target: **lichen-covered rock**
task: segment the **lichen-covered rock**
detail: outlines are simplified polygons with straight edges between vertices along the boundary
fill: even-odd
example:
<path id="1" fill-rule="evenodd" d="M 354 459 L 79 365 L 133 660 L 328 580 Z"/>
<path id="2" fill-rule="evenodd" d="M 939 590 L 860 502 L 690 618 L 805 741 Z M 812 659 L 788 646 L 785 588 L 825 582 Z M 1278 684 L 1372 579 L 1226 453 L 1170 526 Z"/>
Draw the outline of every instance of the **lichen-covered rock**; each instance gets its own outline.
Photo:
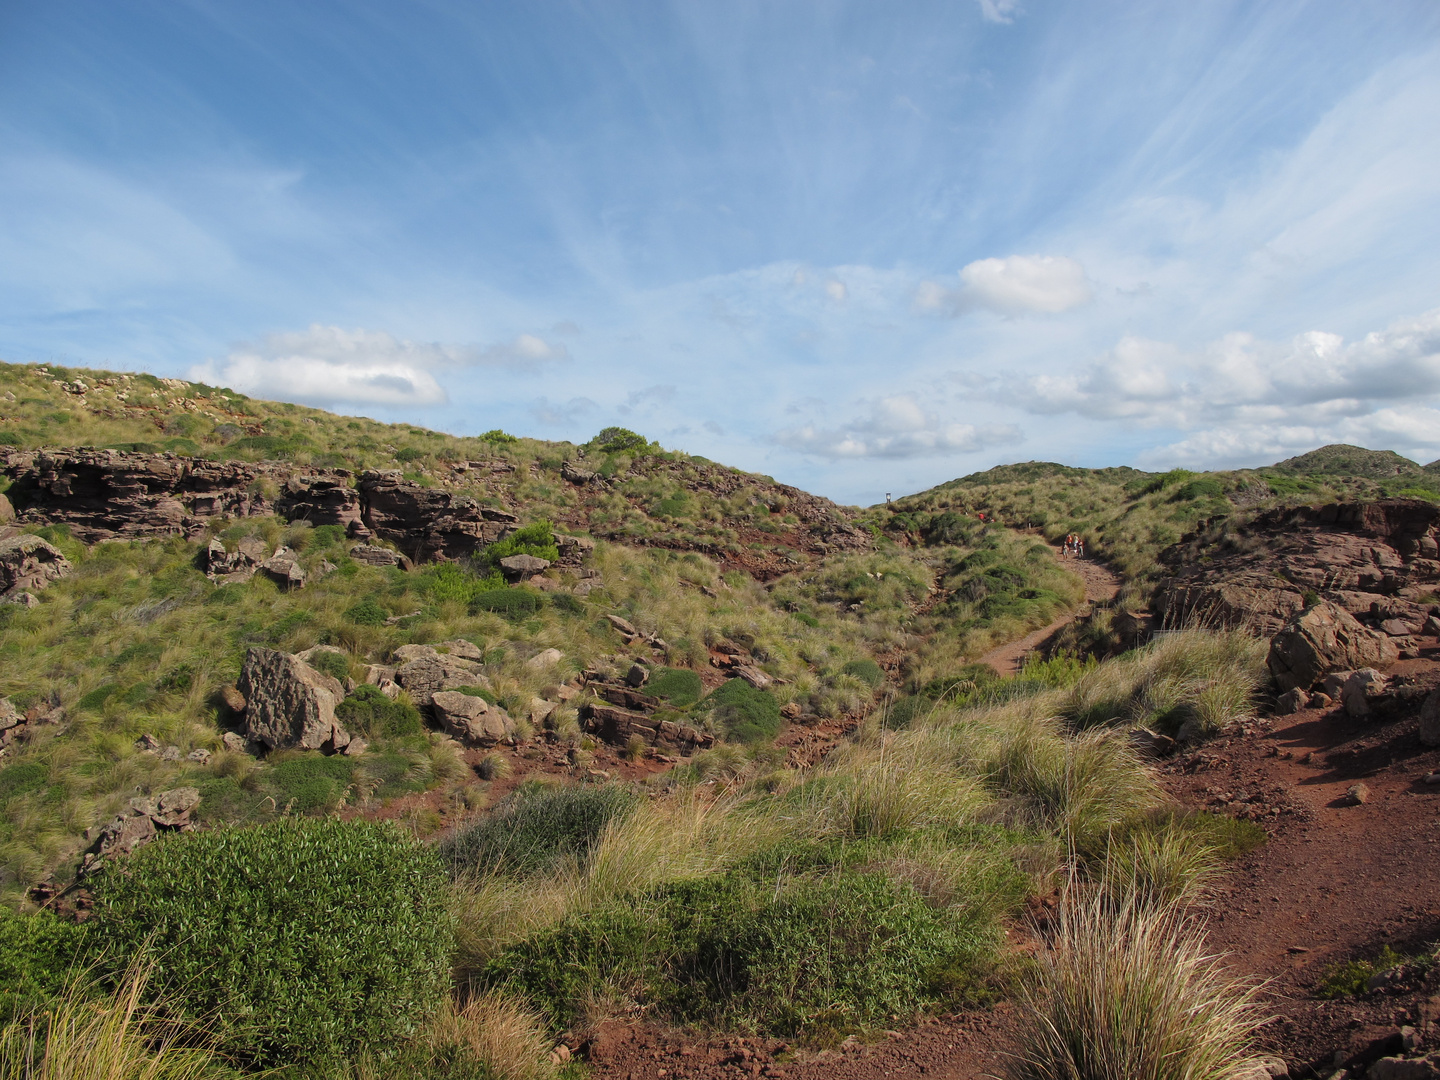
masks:
<path id="1" fill-rule="evenodd" d="M 155 796 L 131 798 L 128 807 L 109 823 L 95 831 L 91 844 L 85 851 L 80 869 L 80 875 L 92 873 L 108 860 L 125 855 L 154 839 L 160 832 L 185 831 L 193 828 L 189 816 L 202 799 L 197 788 L 181 787 L 163 792 Z"/>
<path id="2" fill-rule="evenodd" d="M 0 596 L 16 595 L 25 590 L 39 590 L 71 572 L 71 565 L 59 550 L 39 536 L 19 535 L 0 540 Z"/>
<path id="3" fill-rule="evenodd" d="M 435 693 L 467 686 L 488 687 L 488 682 L 475 662 L 446 655 L 434 654 L 413 659 L 397 667 L 394 680 L 408 693 L 415 704 L 422 707 L 429 705 Z"/>
<path id="4" fill-rule="evenodd" d="M 350 735 L 335 719 L 334 708 L 344 697 L 344 688 L 337 680 L 316 670 L 294 655 L 276 650 L 254 647 L 247 652 L 237 688 L 246 701 L 245 719 L 247 738 L 271 749 L 296 748 L 341 750 L 350 740 Z"/>
<path id="5" fill-rule="evenodd" d="M 452 691 L 441 691 L 433 694 L 431 704 L 437 720 L 441 723 L 446 733 L 469 746 L 490 746 L 515 734 L 514 721 L 502 707 L 488 703 L 480 697 Z"/>
<path id="6" fill-rule="evenodd" d="M 300 563 L 298 553 L 287 547 L 282 546 L 269 558 L 260 565 L 260 570 L 283 589 L 294 590 L 303 587 L 305 583 L 305 575 Z"/>
<path id="7" fill-rule="evenodd" d="M 1266 664 L 1282 691 L 1297 687 L 1308 689 L 1328 672 L 1389 665 L 1399 659 L 1399 651 L 1386 635 L 1365 628 L 1353 616 L 1333 603 L 1321 602 L 1303 613 L 1272 638 Z"/>

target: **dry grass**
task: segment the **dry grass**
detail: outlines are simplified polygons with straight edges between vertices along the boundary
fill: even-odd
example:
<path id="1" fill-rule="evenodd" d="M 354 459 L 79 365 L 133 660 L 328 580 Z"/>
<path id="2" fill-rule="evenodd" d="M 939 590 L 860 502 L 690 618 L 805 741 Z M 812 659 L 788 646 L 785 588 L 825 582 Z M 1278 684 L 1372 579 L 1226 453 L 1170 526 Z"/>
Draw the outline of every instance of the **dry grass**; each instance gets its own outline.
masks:
<path id="1" fill-rule="evenodd" d="M 167 1019 L 158 1007 L 144 1003 L 150 974 L 146 968 L 131 969 L 118 989 L 108 999 L 89 996 L 78 982 L 52 1009 L 11 1023 L 0 1031 L 0 1080 L 187 1080 L 234 1075 L 222 1060 L 204 1048 L 204 1037 L 196 1030 Z"/>
<path id="2" fill-rule="evenodd" d="M 1227 975 L 1217 957 L 1206 952 L 1203 927 L 1194 915 L 1177 903 L 1146 903 L 1133 892 L 1073 887 L 1066 893 L 1025 997 L 1026 1019 L 1016 1052 L 1004 1066 L 1007 1080 L 1237 1080 L 1255 1066 L 1249 1051 L 1252 1033 L 1263 1018 L 1255 1002 L 1257 987 Z"/>
<path id="3" fill-rule="evenodd" d="M 427 1024 L 423 1039 L 436 1049 L 462 1048 L 476 1059 L 485 1063 L 499 1080 L 549 1080 L 558 1071 L 549 1054 L 553 1043 L 541 1018 L 513 1000 L 494 993 L 480 994 L 463 1005 L 450 1005 Z"/>

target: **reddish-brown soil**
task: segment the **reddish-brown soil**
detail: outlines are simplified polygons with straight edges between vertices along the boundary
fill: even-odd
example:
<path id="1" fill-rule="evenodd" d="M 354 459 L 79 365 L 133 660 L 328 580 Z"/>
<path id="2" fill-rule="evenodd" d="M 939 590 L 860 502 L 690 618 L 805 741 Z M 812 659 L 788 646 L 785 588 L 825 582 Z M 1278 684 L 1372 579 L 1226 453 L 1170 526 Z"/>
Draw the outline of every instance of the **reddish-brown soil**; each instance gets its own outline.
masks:
<path id="1" fill-rule="evenodd" d="M 1440 1017 L 1440 975 L 1411 979 L 1401 987 L 1325 1002 L 1314 993 L 1329 965 L 1354 959 L 1373 960 L 1387 945 L 1401 954 L 1416 954 L 1440 940 L 1440 784 L 1425 784 L 1423 777 L 1440 769 L 1440 751 L 1422 748 L 1416 733 L 1416 707 L 1374 722 L 1356 721 L 1337 709 L 1261 719 L 1160 767 L 1164 785 L 1181 805 L 1258 821 L 1270 836 L 1267 842 L 1231 866 L 1216 886 L 1210 908 L 1210 943 L 1237 972 L 1265 983 L 1262 1000 L 1273 1018 L 1259 1033 L 1260 1048 L 1285 1058 L 1293 1078 L 1324 1077 L 1345 1066 L 1357 1077 L 1378 1056 L 1400 1052 L 1400 1026 L 1421 1028 Z M 854 1040 L 827 1052 L 803 1051 L 773 1040 L 699 1036 L 638 1022 L 611 1022 L 594 1031 L 590 1062 L 595 1080 L 782 1076 L 808 1080 L 939 1077 L 969 1080 L 998 1074 L 1007 1044 L 1006 1029 L 1020 1018 L 1004 1003 L 990 1010 L 935 1017 L 867 1042 Z M 1440 641 L 1424 639 L 1420 659 L 1403 662 L 1392 670 L 1440 686 Z M 1353 806 L 1345 794 L 1358 781 L 1370 788 L 1366 803 Z"/>

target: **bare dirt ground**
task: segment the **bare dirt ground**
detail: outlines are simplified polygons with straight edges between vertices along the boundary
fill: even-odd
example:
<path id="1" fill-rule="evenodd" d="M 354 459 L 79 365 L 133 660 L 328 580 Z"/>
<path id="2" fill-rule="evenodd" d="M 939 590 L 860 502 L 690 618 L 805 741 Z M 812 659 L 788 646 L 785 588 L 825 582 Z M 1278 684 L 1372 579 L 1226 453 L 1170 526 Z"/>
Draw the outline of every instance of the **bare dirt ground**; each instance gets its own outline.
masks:
<path id="1" fill-rule="evenodd" d="M 1085 603 L 1066 615 L 1018 640 L 999 647 L 983 655 L 978 662 L 990 665 L 1001 676 L 1015 675 L 1020 669 L 1026 657 L 1059 630 L 1072 621 L 1088 615 L 1095 603 L 1112 599 L 1120 589 L 1120 578 L 1104 565 L 1087 558 L 1072 559 L 1063 557 L 1062 564 L 1083 579 L 1085 584 Z M 1061 550 L 1056 548 L 1056 558 L 1062 559 Z"/>

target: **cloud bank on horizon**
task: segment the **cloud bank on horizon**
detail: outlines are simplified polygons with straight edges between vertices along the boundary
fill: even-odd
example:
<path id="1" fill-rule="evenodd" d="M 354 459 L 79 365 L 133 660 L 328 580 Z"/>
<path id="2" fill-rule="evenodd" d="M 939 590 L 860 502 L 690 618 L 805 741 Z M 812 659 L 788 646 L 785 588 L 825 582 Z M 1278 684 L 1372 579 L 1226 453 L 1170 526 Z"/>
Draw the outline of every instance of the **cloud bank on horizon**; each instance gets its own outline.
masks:
<path id="1" fill-rule="evenodd" d="M 150 4 L 78 0 L 6 13 L 0 49 L 0 358 L 180 372 L 249 393 L 470 433 L 496 428 L 579 442 L 610 423 L 848 501 L 869 502 L 1009 460 L 1203 467 L 1256 466 L 1336 440 L 1395 450 L 1422 462 L 1440 457 L 1440 8 L 1420 0 L 1364 10 L 1335 0 L 1084 8 L 1049 0 L 889 5 L 752 0 L 725 6 L 541 1 L 504 10 L 441 0 L 418 11 L 372 2 Z"/>

